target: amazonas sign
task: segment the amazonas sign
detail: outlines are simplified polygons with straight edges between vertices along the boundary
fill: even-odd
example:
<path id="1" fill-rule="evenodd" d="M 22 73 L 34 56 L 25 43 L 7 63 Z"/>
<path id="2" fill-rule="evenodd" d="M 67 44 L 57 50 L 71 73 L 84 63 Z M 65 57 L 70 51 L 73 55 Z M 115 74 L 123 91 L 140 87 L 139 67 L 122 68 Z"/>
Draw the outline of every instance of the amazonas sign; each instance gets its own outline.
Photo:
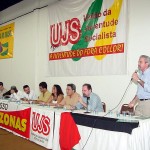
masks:
<path id="1" fill-rule="evenodd" d="M 10 130 L 24 137 L 29 138 L 30 126 L 30 116 L 31 108 L 27 108 L 27 109 L 16 111 L 0 111 L 0 126 Z"/>

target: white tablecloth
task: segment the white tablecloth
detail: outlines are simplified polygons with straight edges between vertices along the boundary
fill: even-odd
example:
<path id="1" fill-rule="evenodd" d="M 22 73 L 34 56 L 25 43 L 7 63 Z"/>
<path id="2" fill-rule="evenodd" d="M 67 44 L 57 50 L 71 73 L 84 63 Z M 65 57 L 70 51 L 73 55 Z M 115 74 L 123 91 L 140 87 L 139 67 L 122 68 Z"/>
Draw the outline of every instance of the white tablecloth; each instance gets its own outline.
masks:
<path id="1" fill-rule="evenodd" d="M 150 119 L 141 120 L 139 119 L 139 127 L 132 130 L 132 134 L 125 133 L 121 132 L 109 131 L 107 130 L 97 129 L 79 125 L 77 125 L 81 138 L 81 139 L 78 144 L 73 148 L 77 150 L 83 150 L 81 149 L 88 150 L 139 150 L 150 150 Z M 33 132 L 32 127 L 33 115 L 31 114 L 31 129 L 32 135 L 30 139 L 31 140 L 43 146 L 48 148 L 52 148 L 54 150 L 58 150 L 60 149 L 59 142 L 59 129 L 60 125 L 61 113 L 66 112 L 66 110 L 60 109 L 55 109 L 52 107 L 27 104 L 19 104 L 14 102 L 10 102 L 5 100 L 0 100 L 1 105 L 8 105 L 6 110 L 2 106 L 0 109 L 2 111 L 9 111 L 18 110 L 26 108 L 31 107 L 31 113 L 36 112 L 40 114 L 39 119 L 43 115 L 46 117 L 49 117 L 52 121 L 49 125 L 49 126 L 51 130 L 51 135 L 43 135 L 43 133 L 39 131 L 35 131 L 35 133 L 44 138 L 48 142 L 44 145 L 43 142 L 37 142 L 37 140 L 34 141 Z M 92 114 L 93 113 L 87 115 L 93 115 L 102 116 L 106 113 L 102 113 Z M 83 111 L 74 111 L 74 113 L 83 113 Z M 131 120 L 137 120 L 134 118 L 125 118 Z M 117 117 L 112 115 L 108 117 Z M 40 121 L 39 124 L 40 126 Z"/>

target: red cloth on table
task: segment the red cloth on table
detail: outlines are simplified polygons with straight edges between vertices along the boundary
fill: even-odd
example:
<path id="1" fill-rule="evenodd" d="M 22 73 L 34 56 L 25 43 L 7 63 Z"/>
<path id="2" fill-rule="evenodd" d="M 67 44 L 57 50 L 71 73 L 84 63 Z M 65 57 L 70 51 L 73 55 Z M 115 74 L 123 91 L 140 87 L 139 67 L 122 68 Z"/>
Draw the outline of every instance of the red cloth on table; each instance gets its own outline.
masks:
<path id="1" fill-rule="evenodd" d="M 80 139 L 81 139 L 77 126 L 72 117 L 70 113 L 68 112 L 63 113 L 61 114 L 60 129 L 59 131 L 60 137 L 59 141 L 61 150 L 72 150 L 73 147 L 77 144 L 78 144 Z"/>

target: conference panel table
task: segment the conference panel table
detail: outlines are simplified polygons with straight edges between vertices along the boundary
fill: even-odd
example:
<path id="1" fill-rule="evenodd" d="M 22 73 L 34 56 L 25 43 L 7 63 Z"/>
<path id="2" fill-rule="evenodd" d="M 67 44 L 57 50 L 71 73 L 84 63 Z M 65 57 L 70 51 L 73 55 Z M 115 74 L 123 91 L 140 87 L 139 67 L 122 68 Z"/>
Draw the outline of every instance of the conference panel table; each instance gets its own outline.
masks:
<path id="1" fill-rule="evenodd" d="M 104 117 L 105 113 L 99 113 L 95 114 L 95 113 L 88 114 L 90 117 L 90 119 L 85 116 L 88 116 L 84 114 L 84 111 L 74 111 L 72 115 L 77 125 L 81 138 L 79 142 L 79 143 L 74 146 L 74 149 L 79 150 L 83 150 L 81 149 L 87 150 L 91 149 L 98 150 L 150 150 L 150 119 L 145 119 L 138 117 L 128 117 L 120 116 L 118 121 L 114 124 L 114 120 L 116 117 L 115 113 L 107 116 L 110 118 Z M 61 116 L 59 112 L 55 112 L 55 124 L 57 124 L 57 128 L 59 129 L 60 125 Z M 59 144 L 59 139 L 55 139 L 56 138 L 60 138 L 58 132 L 57 135 L 55 134 L 54 143 L 55 141 L 55 149 L 59 150 L 60 149 Z M 94 126 L 98 126 L 99 124 L 100 128 Z M 80 121 L 77 120 L 79 119 Z M 90 124 L 92 125 L 87 125 Z"/>
<path id="2" fill-rule="evenodd" d="M 49 149 L 58 150 L 64 148 L 68 148 L 72 145 L 75 150 L 92 150 L 90 149 L 99 150 L 150 150 L 150 119 L 146 117 L 146 119 L 134 116 L 119 116 L 119 118 L 114 114 L 109 114 L 103 117 L 106 113 L 96 113 L 94 112 L 86 114 L 83 112 L 86 110 L 76 110 L 72 112 L 62 109 L 52 107 L 48 106 L 43 106 L 31 104 L 22 104 L 5 100 L 0 100 L 0 114 L 5 113 L 5 121 L 7 125 L 7 121 L 8 115 L 12 117 L 14 114 L 8 114 L 14 112 L 18 113 L 23 110 L 27 112 L 23 112 L 23 114 L 20 114 L 20 118 L 26 115 L 31 118 L 25 123 L 20 121 L 23 125 L 22 128 L 19 128 L 19 122 L 13 127 L 20 130 L 24 132 L 24 129 L 27 129 L 27 122 L 29 125 L 29 137 L 24 137 L 36 143 Z M 3 128 L 8 129 L 3 126 L 3 122 L 0 117 L 0 126 Z M 26 113 L 28 112 L 25 110 L 30 110 L 30 114 Z M 21 134 L 11 131 L 15 134 L 19 135 Z M 21 135 L 23 137 L 25 136 Z"/>

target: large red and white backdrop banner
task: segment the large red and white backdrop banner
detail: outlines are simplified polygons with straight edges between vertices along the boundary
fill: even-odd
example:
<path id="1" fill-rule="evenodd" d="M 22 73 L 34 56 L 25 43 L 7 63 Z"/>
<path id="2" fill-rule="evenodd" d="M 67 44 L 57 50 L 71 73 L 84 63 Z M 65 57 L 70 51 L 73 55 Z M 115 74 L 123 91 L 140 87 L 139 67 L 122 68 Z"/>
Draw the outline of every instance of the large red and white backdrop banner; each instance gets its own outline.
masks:
<path id="1" fill-rule="evenodd" d="M 78 1 L 71 0 L 67 0 L 65 1 L 60 1 L 52 5 L 48 6 L 49 17 L 48 36 L 49 61 L 48 64 L 49 76 L 81 76 L 90 75 L 88 76 L 97 75 L 126 74 L 127 68 L 127 50 L 126 46 L 127 20 L 127 0 L 76 0 Z"/>

